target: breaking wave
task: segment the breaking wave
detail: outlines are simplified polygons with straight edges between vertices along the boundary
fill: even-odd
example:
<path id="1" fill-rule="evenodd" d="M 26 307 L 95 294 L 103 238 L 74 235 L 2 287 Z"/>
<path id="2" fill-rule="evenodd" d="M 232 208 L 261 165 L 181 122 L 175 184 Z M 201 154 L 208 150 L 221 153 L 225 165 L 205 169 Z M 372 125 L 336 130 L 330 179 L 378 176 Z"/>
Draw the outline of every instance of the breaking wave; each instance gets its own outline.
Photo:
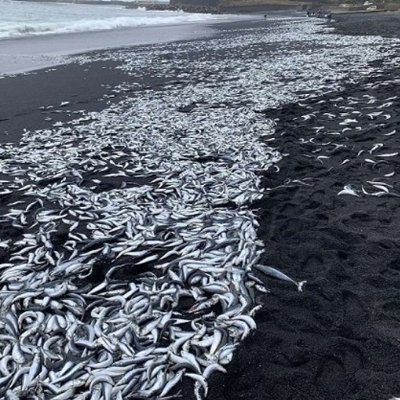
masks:
<path id="1" fill-rule="evenodd" d="M 178 11 L 147 11 L 143 8 L 137 9 L 127 9 L 121 6 L 54 3 L 42 3 L 16 2 L 8 0 L 0 0 L 0 8 L 2 12 L 0 16 L 0 39 L 17 38 L 29 36 L 51 34 L 61 34 L 79 32 L 111 30 L 141 26 L 189 23 L 193 22 L 208 21 L 214 19 L 224 19 L 228 17 L 206 14 L 191 14 Z"/>
<path id="2" fill-rule="evenodd" d="M 189 15 L 182 13 L 176 13 L 176 15 L 172 15 L 168 17 L 145 16 L 141 17 L 119 17 L 107 19 L 91 20 L 82 21 L 67 23 L 48 23 L 26 24 L 20 24 L 11 26 L 6 30 L 0 29 L 0 39 L 35 35 L 52 34 L 108 30 L 141 26 L 183 23 L 201 21 L 205 19 L 205 15 L 199 15 L 193 14 Z"/>

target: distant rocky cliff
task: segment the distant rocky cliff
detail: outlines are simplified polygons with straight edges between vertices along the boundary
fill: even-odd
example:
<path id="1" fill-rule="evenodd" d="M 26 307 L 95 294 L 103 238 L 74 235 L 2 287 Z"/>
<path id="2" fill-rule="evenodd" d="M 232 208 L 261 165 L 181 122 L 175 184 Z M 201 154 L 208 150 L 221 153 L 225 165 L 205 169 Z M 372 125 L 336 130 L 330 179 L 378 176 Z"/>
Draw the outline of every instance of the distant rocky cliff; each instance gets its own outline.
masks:
<path id="1" fill-rule="evenodd" d="M 197 6 L 214 7 L 218 7 L 223 2 L 220 0 L 170 0 L 170 4 L 173 5 L 178 5 L 182 4 L 190 6 L 194 6 L 199 7 Z"/>
<path id="2" fill-rule="evenodd" d="M 210 12 L 214 13 L 216 12 L 220 12 L 221 6 L 223 2 L 222 0 L 170 0 L 170 6 L 179 8 L 185 11 L 198 12 Z"/>
<path id="3" fill-rule="evenodd" d="M 170 7 L 172 7 L 186 11 L 193 12 L 209 12 L 213 13 L 234 12 L 256 12 L 275 9 L 290 9 L 300 8 L 309 1 L 293 0 L 170 0 Z"/>

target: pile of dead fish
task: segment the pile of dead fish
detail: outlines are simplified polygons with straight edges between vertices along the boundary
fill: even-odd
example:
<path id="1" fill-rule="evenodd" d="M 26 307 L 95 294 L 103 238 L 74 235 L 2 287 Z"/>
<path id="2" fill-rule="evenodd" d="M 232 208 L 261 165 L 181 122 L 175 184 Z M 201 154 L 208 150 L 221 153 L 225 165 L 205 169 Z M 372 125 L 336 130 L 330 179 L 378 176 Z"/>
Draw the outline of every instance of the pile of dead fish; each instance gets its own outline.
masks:
<path id="1" fill-rule="evenodd" d="M 256 309 L 255 292 L 264 289 L 261 281 L 253 274 L 255 270 L 288 279 L 277 271 L 259 264 L 263 246 L 257 238 L 257 219 L 248 205 L 263 195 L 260 174 L 281 160 L 280 153 L 265 143 L 273 143 L 274 122 L 264 118 L 258 110 L 296 99 L 296 92 L 313 86 L 320 91 L 326 91 L 325 77 L 335 75 L 335 82 L 357 71 L 370 71 L 367 62 L 381 57 L 381 42 L 359 39 L 352 48 L 348 39 L 340 41 L 332 35 L 317 34 L 318 29 L 312 21 L 272 24 L 270 30 L 249 30 L 234 38 L 229 36 L 207 41 L 159 46 L 135 51 L 123 51 L 103 54 L 104 58 L 122 62 L 121 68 L 131 73 L 145 73 L 152 64 L 152 76 L 179 79 L 180 83 L 168 82 L 159 90 L 127 83 L 114 90 L 122 92 L 135 88 L 135 94 L 99 113 L 83 113 L 83 117 L 69 124 L 55 124 L 54 129 L 27 133 L 19 146 L 3 145 L 0 149 L 1 188 L 0 297 L 0 396 L 5 398 L 82 399 L 166 398 L 179 392 L 179 384 L 184 375 L 193 380 L 196 397 L 207 396 L 209 376 L 230 362 L 235 348 L 255 327 L 252 317 Z M 275 46 L 275 54 L 260 51 L 269 43 Z M 330 64 L 326 63 L 327 53 L 336 55 Z M 315 48 L 319 50 L 313 55 L 303 50 Z M 199 61 L 194 63 L 189 54 L 195 54 Z"/>
<path id="2" fill-rule="evenodd" d="M 2 197 L 9 200 L 1 221 L 8 226 L 12 238 L 0 243 L 8 259 L 1 266 L 1 290 L 2 351 L 4 363 L 2 393 L 22 395 L 34 391 L 37 396 L 58 398 L 88 396 L 107 398 L 124 398 L 128 395 L 166 397 L 184 375 L 194 380 L 198 396 L 207 394 L 207 378 L 214 371 L 223 371 L 223 365 L 229 362 L 235 347 L 255 326 L 251 316 L 255 305 L 255 291 L 260 282 L 251 272 L 252 266 L 258 262 L 262 249 L 256 235 L 257 222 L 251 210 L 236 207 L 261 197 L 260 179 L 255 174 L 281 159 L 279 154 L 258 141 L 261 126 L 266 133 L 272 131 L 271 123 L 252 112 L 235 117 L 230 112 L 208 111 L 208 131 L 200 133 L 204 125 L 203 111 L 186 121 L 171 103 L 158 108 L 166 93 L 144 97 L 134 105 L 146 111 L 146 115 L 130 112 L 132 101 L 98 115 L 90 124 L 33 133 L 18 148 L 6 147 L 1 150 L 3 176 L 15 178 L 2 181 Z"/>

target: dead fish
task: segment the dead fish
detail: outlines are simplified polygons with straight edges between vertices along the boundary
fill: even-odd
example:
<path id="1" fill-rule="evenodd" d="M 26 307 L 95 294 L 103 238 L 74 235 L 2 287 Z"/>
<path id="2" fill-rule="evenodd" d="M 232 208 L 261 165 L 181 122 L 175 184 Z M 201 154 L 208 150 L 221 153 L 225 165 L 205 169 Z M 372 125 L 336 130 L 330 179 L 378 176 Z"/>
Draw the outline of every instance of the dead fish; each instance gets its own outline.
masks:
<path id="1" fill-rule="evenodd" d="M 292 283 L 297 286 L 298 290 L 302 291 L 303 286 L 306 282 L 307 281 L 303 281 L 297 282 L 292 279 L 286 275 L 276 269 L 271 267 L 258 264 L 256 264 L 255 267 L 259 271 L 278 279 L 287 281 Z"/>
<path id="2" fill-rule="evenodd" d="M 354 188 L 350 185 L 348 185 L 344 186 L 344 189 L 339 192 L 338 193 L 339 197 L 341 195 L 351 195 L 359 197 L 359 196 Z"/>

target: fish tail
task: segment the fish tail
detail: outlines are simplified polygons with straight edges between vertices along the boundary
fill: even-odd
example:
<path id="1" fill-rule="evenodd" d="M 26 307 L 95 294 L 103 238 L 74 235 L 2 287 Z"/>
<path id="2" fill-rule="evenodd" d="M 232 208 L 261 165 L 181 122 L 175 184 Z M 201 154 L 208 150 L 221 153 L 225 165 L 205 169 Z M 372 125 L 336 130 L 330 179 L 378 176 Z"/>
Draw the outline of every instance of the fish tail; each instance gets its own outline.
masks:
<path id="1" fill-rule="evenodd" d="M 298 291 L 302 292 L 303 285 L 308 282 L 306 281 L 306 279 L 305 281 L 302 281 L 297 283 Z"/>

